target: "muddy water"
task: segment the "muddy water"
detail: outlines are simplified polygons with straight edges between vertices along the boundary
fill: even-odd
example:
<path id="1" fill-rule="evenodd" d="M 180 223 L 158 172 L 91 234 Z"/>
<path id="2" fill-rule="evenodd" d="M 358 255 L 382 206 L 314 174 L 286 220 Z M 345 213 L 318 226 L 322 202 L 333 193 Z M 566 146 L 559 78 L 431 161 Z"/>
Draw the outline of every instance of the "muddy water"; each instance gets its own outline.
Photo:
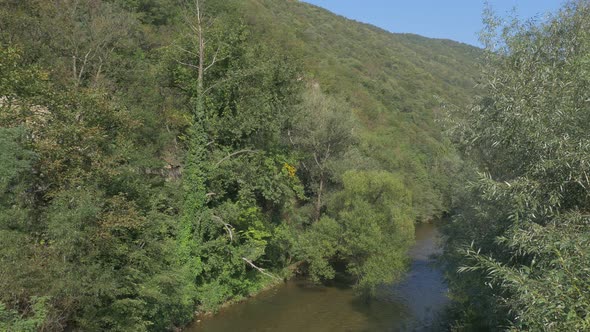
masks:
<path id="1" fill-rule="evenodd" d="M 405 280 L 398 284 L 380 287 L 378 298 L 368 302 L 358 298 L 350 288 L 343 286 L 315 286 L 304 280 L 295 280 L 261 294 L 243 303 L 228 307 L 215 316 L 194 324 L 188 328 L 189 332 L 277 331 L 286 332 L 317 331 L 436 331 L 436 316 L 448 301 L 446 297 L 446 288 L 439 270 L 431 266 L 430 256 L 437 252 L 438 233 L 434 225 L 418 225 L 416 231 L 416 243 L 410 252 L 413 262 Z"/>

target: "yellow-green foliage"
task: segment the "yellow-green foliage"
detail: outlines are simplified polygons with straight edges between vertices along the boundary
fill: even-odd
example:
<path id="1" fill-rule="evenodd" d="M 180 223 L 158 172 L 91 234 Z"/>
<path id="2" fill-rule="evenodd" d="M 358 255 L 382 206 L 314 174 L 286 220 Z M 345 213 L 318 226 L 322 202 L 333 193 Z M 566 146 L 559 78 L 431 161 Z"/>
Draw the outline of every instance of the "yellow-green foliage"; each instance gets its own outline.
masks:
<path id="1" fill-rule="evenodd" d="M 318 280 L 322 278 L 332 278 L 335 272 L 328 262 L 335 259 L 346 264 L 346 272 L 353 276 L 358 287 L 366 291 L 373 291 L 378 284 L 396 282 L 403 274 L 406 261 L 406 251 L 413 242 L 415 216 L 412 210 L 412 200 L 411 195 L 400 177 L 385 171 L 348 171 L 343 176 L 343 188 L 331 198 L 327 214 L 310 228 L 302 237 L 299 244 L 302 256 L 309 260 L 312 276 Z"/>

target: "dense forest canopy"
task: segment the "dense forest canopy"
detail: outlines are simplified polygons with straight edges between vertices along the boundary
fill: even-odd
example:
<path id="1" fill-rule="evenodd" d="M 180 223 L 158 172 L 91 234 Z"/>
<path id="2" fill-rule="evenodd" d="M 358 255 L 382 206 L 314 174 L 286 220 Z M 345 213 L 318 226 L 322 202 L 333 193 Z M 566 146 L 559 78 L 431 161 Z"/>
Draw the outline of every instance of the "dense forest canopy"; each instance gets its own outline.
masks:
<path id="1" fill-rule="evenodd" d="M 214 0 L 0 0 L 0 266 L 0 329 L 12 331 L 163 331 L 186 325 L 198 313 L 217 310 L 221 304 L 248 295 L 290 276 L 296 268 L 320 283 L 342 274 L 360 291 L 370 295 L 379 284 L 400 279 L 407 264 L 406 252 L 413 240 L 414 222 L 435 219 L 452 207 L 453 176 L 462 164 L 449 141 L 442 134 L 434 120 L 442 113 L 441 102 L 464 107 L 474 92 L 477 48 L 445 40 L 434 40 L 412 35 L 396 35 L 337 16 L 313 6 L 293 1 L 269 0 L 228 1 Z"/>

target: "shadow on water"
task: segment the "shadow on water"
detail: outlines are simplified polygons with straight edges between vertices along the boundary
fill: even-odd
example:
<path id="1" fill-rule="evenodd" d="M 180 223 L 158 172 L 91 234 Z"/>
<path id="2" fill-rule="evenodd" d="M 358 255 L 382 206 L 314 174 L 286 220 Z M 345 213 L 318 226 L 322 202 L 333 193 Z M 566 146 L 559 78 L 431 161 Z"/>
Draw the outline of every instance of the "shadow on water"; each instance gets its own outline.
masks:
<path id="1" fill-rule="evenodd" d="M 441 272 L 431 265 L 430 256 L 438 252 L 436 227 L 429 225 L 418 225 L 416 232 L 416 243 L 410 252 L 413 262 L 405 280 L 395 285 L 385 285 L 379 289 L 377 298 L 369 300 L 357 296 L 350 287 L 338 283 L 328 286 L 317 286 L 305 280 L 292 280 L 279 287 L 265 292 L 243 303 L 225 308 L 217 315 L 192 325 L 187 331 L 192 332 L 201 331 L 210 332 L 233 331 L 283 331 L 287 332 L 314 331 L 436 331 L 437 315 L 448 301 Z"/>

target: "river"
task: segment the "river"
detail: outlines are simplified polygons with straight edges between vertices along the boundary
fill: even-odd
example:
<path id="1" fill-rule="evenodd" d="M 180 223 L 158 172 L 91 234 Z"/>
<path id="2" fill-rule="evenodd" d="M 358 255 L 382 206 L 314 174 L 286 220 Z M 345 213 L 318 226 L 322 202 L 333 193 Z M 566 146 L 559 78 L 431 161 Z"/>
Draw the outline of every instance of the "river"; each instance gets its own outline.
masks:
<path id="1" fill-rule="evenodd" d="M 188 332 L 279 331 L 283 332 L 322 331 L 435 331 L 437 313 L 449 302 L 446 296 L 447 289 L 440 271 L 432 266 L 430 256 L 438 251 L 438 233 L 435 226 L 428 224 L 422 224 L 416 226 L 416 242 L 409 253 L 413 261 L 405 280 L 395 285 L 382 286 L 379 290 L 377 298 L 368 302 L 358 298 L 348 286 L 316 286 L 304 280 L 292 280 L 283 285 L 264 292 L 242 303 L 227 307 L 214 316 L 195 323 L 188 328 Z"/>

